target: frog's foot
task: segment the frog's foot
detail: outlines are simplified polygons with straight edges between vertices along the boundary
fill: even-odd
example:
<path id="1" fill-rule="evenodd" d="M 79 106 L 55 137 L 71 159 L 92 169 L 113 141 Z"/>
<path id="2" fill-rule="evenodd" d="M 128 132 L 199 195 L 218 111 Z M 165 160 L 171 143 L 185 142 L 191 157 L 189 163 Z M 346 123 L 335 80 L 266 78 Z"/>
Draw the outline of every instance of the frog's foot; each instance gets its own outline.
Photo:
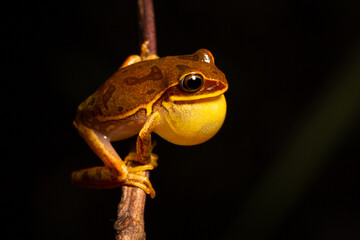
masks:
<path id="1" fill-rule="evenodd" d="M 120 68 L 123 68 L 138 62 L 145 60 L 149 60 L 158 59 L 159 57 L 155 54 L 151 54 L 148 48 L 149 42 L 150 41 L 146 41 L 142 44 L 141 49 L 141 55 L 130 55 L 124 62 L 121 66 Z"/>
<path id="2" fill-rule="evenodd" d="M 82 187 L 91 188 L 106 189 L 119 187 L 125 185 L 133 186 L 141 188 L 143 190 L 153 198 L 155 197 L 155 191 L 149 179 L 137 172 L 142 170 L 133 171 L 133 168 L 128 168 L 128 173 L 124 179 L 124 175 L 119 175 L 113 170 L 107 167 L 103 166 L 104 167 L 95 167 L 74 171 L 71 176 L 72 183 L 77 186 Z"/>
<path id="3" fill-rule="evenodd" d="M 145 161 L 150 163 L 130 168 L 128 168 L 129 173 L 130 172 L 134 172 L 143 171 L 152 170 L 158 166 L 157 159 L 158 161 L 158 155 L 152 152 L 149 158 L 151 159 L 149 160 Z M 126 164 L 130 161 L 140 162 L 140 163 L 144 161 L 139 161 L 137 154 L 135 152 L 131 152 L 125 157 L 124 162 Z"/>
<path id="4" fill-rule="evenodd" d="M 137 55 L 130 55 L 124 62 L 120 68 L 123 68 L 133 64 L 141 61 L 141 57 Z"/>
<path id="5" fill-rule="evenodd" d="M 146 40 L 141 46 L 141 54 L 140 56 L 141 60 L 147 60 L 158 59 L 159 57 L 155 54 L 150 53 L 150 51 L 148 47 L 149 45 L 149 40 Z"/>
<path id="6" fill-rule="evenodd" d="M 135 171 L 142 171 L 151 170 L 157 167 L 158 165 L 157 161 L 158 159 L 158 155 L 154 153 L 152 153 L 153 150 L 156 145 L 156 141 L 154 139 L 149 146 L 148 150 L 147 150 L 145 155 L 143 155 L 133 152 L 131 152 L 125 157 L 124 162 L 126 164 L 130 161 L 134 161 L 144 165 L 142 165 L 137 167 Z M 137 168 L 139 167 L 143 168 L 140 170 L 136 170 L 140 168 Z M 136 167 L 132 168 L 134 169 Z"/>
<path id="7" fill-rule="evenodd" d="M 145 193 L 149 194 L 151 198 L 155 198 L 156 193 L 148 177 L 144 176 L 143 175 L 139 173 L 135 173 L 129 172 L 128 177 L 124 185 L 126 185 L 138 187 L 145 191 Z"/>

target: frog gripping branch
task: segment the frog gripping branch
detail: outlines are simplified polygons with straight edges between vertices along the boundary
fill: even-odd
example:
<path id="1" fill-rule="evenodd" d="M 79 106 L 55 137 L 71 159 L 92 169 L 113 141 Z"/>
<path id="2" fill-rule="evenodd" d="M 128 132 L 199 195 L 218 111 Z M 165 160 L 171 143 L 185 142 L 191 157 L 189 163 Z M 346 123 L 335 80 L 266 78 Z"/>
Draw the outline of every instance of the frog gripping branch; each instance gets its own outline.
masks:
<path id="1" fill-rule="evenodd" d="M 157 165 L 158 156 L 152 152 L 155 145 L 150 134 L 155 133 L 169 142 L 180 145 L 194 145 L 202 143 L 208 140 L 216 134 L 223 124 L 226 113 L 226 103 L 224 94 L 228 88 L 228 84 L 224 74 L 215 66 L 214 58 L 208 50 L 201 49 L 192 54 L 159 58 L 156 54 L 156 48 L 155 39 L 151 40 L 144 34 L 144 43 L 141 48 L 141 56 L 133 55 L 127 58 L 121 67 L 97 90 L 82 103 L 78 108 L 74 123 L 80 135 L 103 162 L 104 166 L 92 167 L 72 172 L 72 182 L 76 185 L 83 187 L 98 188 L 113 188 L 123 186 L 132 186 L 142 189 L 154 199 L 155 191 L 148 178 L 142 172 L 154 169 Z M 127 139 L 137 135 L 136 151 L 128 154 L 123 160 L 112 146 L 111 142 Z M 146 22 L 146 7 L 152 9 L 152 3 L 149 7 L 149 0 L 138 1 L 146 4 L 139 4 L 140 14 L 145 14 L 141 19 Z M 127 196 L 123 187 L 123 199 L 119 206 L 119 217 L 123 209 L 123 201 Z M 141 24 L 145 33 L 151 31 L 145 26 Z M 118 234 L 117 239 L 125 239 Z M 123 231 L 118 226 L 118 232 Z M 138 163 L 135 167 L 133 163 Z"/>
<path id="2" fill-rule="evenodd" d="M 153 132 L 170 142 L 180 145 L 195 145 L 206 141 L 215 135 L 222 125 L 226 114 L 226 103 L 224 94 L 228 86 L 225 76 L 214 64 L 213 55 L 207 50 L 201 49 L 192 54 L 159 58 L 151 54 L 151 59 L 138 56 L 132 56 L 124 63 L 131 63 L 131 65 L 124 65 L 95 92 L 80 105 L 75 119 L 74 124 L 83 138 L 104 163 L 104 167 L 95 167 L 76 171 L 71 175 L 74 184 L 86 187 L 103 188 L 110 188 L 128 185 L 139 187 L 154 198 L 155 192 L 149 180 L 137 172 L 142 171 L 155 169 L 158 156 L 152 153 L 151 133 Z M 137 135 L 136 154 L 130 153 L 124 161 L 135 161 L 143 165 L 129 169 L 111 145 L 111 141 L 117 141 L 126 139 Z"/>

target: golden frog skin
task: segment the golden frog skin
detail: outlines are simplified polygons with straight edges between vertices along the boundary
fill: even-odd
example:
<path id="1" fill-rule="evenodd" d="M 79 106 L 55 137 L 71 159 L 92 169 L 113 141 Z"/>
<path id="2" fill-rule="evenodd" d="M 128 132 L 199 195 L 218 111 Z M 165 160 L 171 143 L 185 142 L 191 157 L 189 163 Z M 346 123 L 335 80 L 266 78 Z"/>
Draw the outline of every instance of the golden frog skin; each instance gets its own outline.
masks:
<path id="1" fill-rule="evenodd" d="M 94 93 L 79 106 L 74 124 L 80 134 L 91 148 L 103 162 L 104 166 L 83 169 L 72 173 L 72 182 L 76 185 L 84 187 L 101 188 L 112 188 L 127 185 L 140 187 L 154 198 L 155 192 L 150 182 L 140 171 L 150 170 L 157 166 L 157 155 L 152 153 L 154 144 L 151 140 L 151 133 L 154 132 L 169 142 L 180 145 L 193 145 L 202 143 L 214 136 L 223 124 L 226 113 L 226 102 L 223 94 L 228 88 L 228 84 L 224 74 L 215 66 L 212 54 L 207 49 L 201 49 L 190 55 L 172 56 L 159 58 L 155 55 L 146 54 L 144 48 L 141 56 L 133 55 L 129 57 L 119 69 Z M 123 161 L 111 145 L 112 141 L 124 140 L 137 134 L 136 153 L 130 153 Z M 131 168 L 126 166 L 126 161 L 136 161 L 143 165 Z"/>

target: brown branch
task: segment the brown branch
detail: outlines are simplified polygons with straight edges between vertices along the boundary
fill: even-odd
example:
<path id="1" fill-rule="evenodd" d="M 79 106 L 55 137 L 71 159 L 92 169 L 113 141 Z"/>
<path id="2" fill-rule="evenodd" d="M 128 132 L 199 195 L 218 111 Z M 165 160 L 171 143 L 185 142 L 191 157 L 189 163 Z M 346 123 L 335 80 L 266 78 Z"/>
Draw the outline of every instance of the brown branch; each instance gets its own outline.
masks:
<path id="1" fill-rule="evenodd" d="M 152 0 L 138 0 L 139 16 L 139 25 L 141 33 L 140 36 L 140 50 L 141 48 L 141 44 L 147 40 L 149 41 L 148 49 L 150 54 L 157 54 L 156 32 L 155 25 L 155 18 L 154 13 L 153 4 Z"/>
<path id="2" fill-rule="evenodd" d="M 129 186 L 122 186 L 122 196 L 118 208 L 117 219 L 114 225 L 114 229 L 116 230 L 116 240 L 144 240 L 146 239 L 144 219 L 144 213 L 146 197 L 146 193 L 140 188 Z M 139 24 L 141 32 L 140 45 L 145 41 L 149 40 L 148 49 L 150 54 L 157 54 L 156 43 L 156 37 L 153 5 L 152 0 L 138 0 L 139 16 Z M 149 178 L 150 172 L 146 171 L 141 173 Z M 129 162 L 128 166 L 130 167 L 135 165 L 137 163 Z M 129 151 L 135 151 L 135 144 Z"/>
<path id="3" fill-rule="evenodd" d="M 146 197 L 146 193 L 141 189 L 136 187 L 128 186 L 122 186 L 122 195 L 121 200 L 118 206 L 117 220 L 114 225 L 114 229 L 116 230 L 116 240 L 145 240 L 146 236 L 144 226 L 144 213 Z M 142 173 L 149 178 L 149 172 L 147 171 Z M 132 162 L 127 165 L 133 165 L 136 163 Z"/>

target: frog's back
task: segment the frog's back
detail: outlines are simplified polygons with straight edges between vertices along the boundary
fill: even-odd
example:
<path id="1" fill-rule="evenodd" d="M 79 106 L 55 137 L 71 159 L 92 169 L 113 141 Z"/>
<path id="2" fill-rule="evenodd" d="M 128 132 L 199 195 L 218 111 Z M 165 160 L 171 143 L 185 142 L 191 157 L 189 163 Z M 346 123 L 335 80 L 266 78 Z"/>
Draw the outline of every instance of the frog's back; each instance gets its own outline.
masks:
<path id="1" fill-rule="evenodd" d="M 89 97 L 79 106 L 77 116 L 75 120 L 77 122 L 88 123 L 92 121 L 104 122 L 120 120 L 133 115 L 140 110 L 146 110 L 144 111 L 148 116 L 152 111 L 152 105 L 169 89 L 173 86 L 177 85 L 184 70 L 187 72 L 194 68 L 208 77 L 215 73 L 217 77 L 225 78 L 221 71 L 215 67 L 211 53 L 203 49 L 189 55 L 173 56 L 164 57 L 159 59 L 142 61 L 120 69 L 115 73 L 93 94 Z"/>
<path id="2" fill-rule="evenodd" d="M 95 119 L 99 121 L 104 121 L 121 119 L 131 115 L 140 109 L 145 108 L 162 94 L 163 90 L 167 88 L 168 82 L 165 78 L 165 74 L 158 65 L 159 60 L 150 60 L 137 63 L 124 68 L 121 68 L 108 79 L 104 84 L 100 86 L 98 90 L 86 99 L 79 107 L 76 121 L 86 122 Z"/>

